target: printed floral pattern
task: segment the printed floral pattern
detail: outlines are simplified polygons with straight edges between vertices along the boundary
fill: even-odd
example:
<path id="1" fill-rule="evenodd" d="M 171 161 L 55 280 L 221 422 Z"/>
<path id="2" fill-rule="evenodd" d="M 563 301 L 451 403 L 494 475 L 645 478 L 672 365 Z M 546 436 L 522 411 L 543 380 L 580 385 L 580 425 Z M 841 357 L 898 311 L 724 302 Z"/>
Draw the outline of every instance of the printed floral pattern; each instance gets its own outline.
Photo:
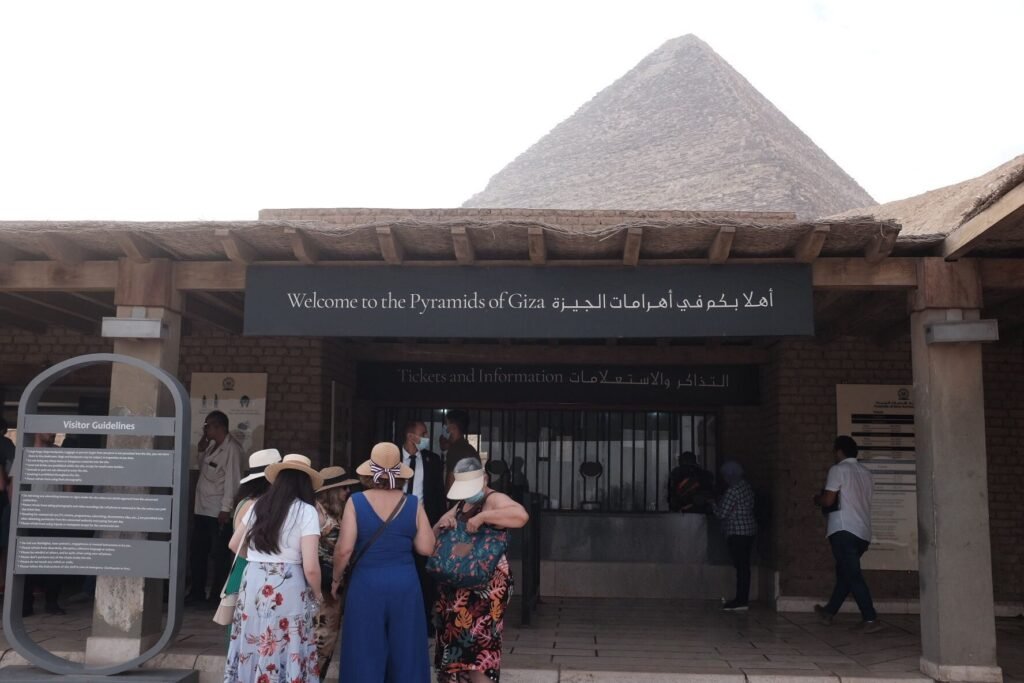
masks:
<path id="1" fill-rule="evenodd" d="M 314 597 L 299 566 L 285 563 L 252 562 L 247 564 L 240 589 L 232 625 L 224 679 L 224 683 L 319 683 L 320 674 L 312 620 L 316 610 Z"/>
<path id="2" fill-rule="evenodd" d="M 325 674 L 336 651 L 340 632 L 342 604 L 326 591 L 314 624 L 315 639 L 319 660 L 319 670 Z M 326 569 L 333 572 L 333 556 L 340 530 L 340 522 L 331 520 L 329 528 L 322 531 L 318 547 L 318 555 L 322 570 Z"/>

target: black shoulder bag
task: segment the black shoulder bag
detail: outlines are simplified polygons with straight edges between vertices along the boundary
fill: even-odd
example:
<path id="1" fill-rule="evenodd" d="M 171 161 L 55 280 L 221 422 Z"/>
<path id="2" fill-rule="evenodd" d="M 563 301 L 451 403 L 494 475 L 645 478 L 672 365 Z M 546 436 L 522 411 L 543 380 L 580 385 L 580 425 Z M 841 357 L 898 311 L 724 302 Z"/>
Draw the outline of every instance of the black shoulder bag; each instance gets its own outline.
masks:
<path id="1" fill-rule="evenodd" d="M 387 519 L 378 529 L 369 540 L 347 565 L 343 573 L 338 599 L 341 604 L 344 605 L 347 591 L 350 584 L 352 573 L 359 560 L 363 557 L 368 550 L 380 537 L 403 508 L 408 496 L 404 493 Z"/>

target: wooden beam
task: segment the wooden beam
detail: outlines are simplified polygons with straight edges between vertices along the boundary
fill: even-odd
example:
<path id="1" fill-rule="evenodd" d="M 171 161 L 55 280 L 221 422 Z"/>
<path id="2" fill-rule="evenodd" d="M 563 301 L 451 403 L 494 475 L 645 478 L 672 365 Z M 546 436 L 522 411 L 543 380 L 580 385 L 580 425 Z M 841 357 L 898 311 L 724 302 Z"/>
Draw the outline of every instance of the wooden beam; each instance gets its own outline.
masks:
<path id="1" fill-rule="evenodd" d="M 177 262 L 173 263 L 175 287 L 181 291 L 244 291 L 246 286 L 246 267 L 237 262 Z"/>
<path id="2" fill-rule="evenodd" d="M 47 325 L 59 326 L 79 331 L 85 334 L 95 334 L 99 330 L 100 320 L 87 320 L 55 311 L 32 302 L 17 298 L 11 294 L 0 295 L 0 311 L 5 312 L 24 319 L 36 320 Z M 4 317 L 5 313 L 0 313 L 0 321 Z"/>
<path id="3" fill-rule="evenodd" d="M 4 241 L 0 241 L 0 265 L 12 263 L 16 261 L 27 259 L 28 254 L 22 250 Z"/>
<path id="4" fill-rule="evenodd" d="M 402 263 L 404 258 L 404 250 L 389 226 L 378 226 L 376 230 L 381 252 L 385 262 L 392 265 L 398 265 Z"/>
<path id="5" fill-rule="evenodd" d="M 942 246 L 942 255 L 948 260 L 958 259 L 968 254 L 992 229 L 997 227 L 1007 219 L 1024 213 L 1024 181 L 984 210 L 951 232 L 944 240 Z"/>
<path id="6" fill-rule="evenodd" d="M 452 226 L 451 231 L 456 259 L 459 264 L 466 265 L 473 264 L 475 260 L 475 251 L 465 227 L 461 226 Z"/>
<path id="7" fill-rule="evenodd" d="M 236 336 L 241 335 L 243 331 L 243 319 L 198 299 L 193 293 L 185 297 L 185 315 L 204 322 Z"/>
<path id="8" fill-rule="evenodd" d="M 313 240 L 306 231 L 296 228 L 285 228 L 285 234 L 289 236 L 293 252 L 297 260 L 308 265 L 314 265 L 318 263 L 320 259 L 320 248 Z"/>
<path id="9" fill-rule="evenodd" d="M 216 229 L 215 234 L 220 240 L 224 251 L 229 260 L 244 265 L 248 265 L 259 260 L 260 256 L 254 247 L 239 236 L 233 230 L 227 229 Z"/>
<path id="10" fill-rule="evenodd" d="M 767 350 L 744 346 L 722 346 L 718 348 L 707 348 L 703 346 L 677 346 L 629 345 L 627 340 L 620 340 L 617 345 L 581 345 L 570 342 L 558 343 L 553 339 L 545 343 L 512 345 L 465 343 L 457 345 L 396 342 L 357 342 L 347 347 L 347 355 L 351 360 L 374 362 L 528 363 L 536 362 L 540 353 L 546 363 L 620 364 L 625 363 L 681 365 L 744 364 L 761 364 L 770 362 L 771 354 Z"/>
<path id="11" fill-rule="evenodd" d="M 638 266 L 643 233 L 643 228 L 635 226 L 628 228 L 624 247 L 623 260 L 624 265 L 631 266 Z"/>
<path id="12" fill-rule="evenodd" d="M 917 258 L 890 258 L 878 263 L 873 264 L 858 258 L 828 258 L 818 259 L 811 264 L 813 275 L 813 284 L 816 289 L 856 289 L 865 290 L 888 289 L 910 289 L 917 286 Z"/>
<path id="13" fill-rule="evenodd" d="M 709 249 L 708 258 L 711 263 L 724 263 L 728 260 L 734 238 L 735 238 L 736 228 L 732 226 L 722 226 L 719 229 Z"/>
<path id="14" fill-rule="evenodd" d="M 535 265 L 544 265 L 547 260 L 547 252 L 545 235 L 543 227 L 538 226 L 531 226 L 528 230 L 528 246 L 530 262 Z"/>
<path id="15" fill-rule="evenodd" d="M 166 251 L 145 237 L 137 233 L 125 232 L 111 233 L 119 247 L 128 259 L 137 263 L 148 263 L 151 259 L 164 257 L 168 255 Z"/>
<path id="16" fill-rule="evenodd" d="M 40 246 L 50 259 L 66 265 L 76 265 L 84 260 L 82 250 L 72 243 L 64 234 L 44 232 L 36 235 Z"/>
<path id="17" fill-rule="evenodd" d="M 878 234 L 873 237 L 865 249 L 865 253 L 864 257 L 867 262 L 873 264 L 879 263 L 889 256 L 895 246 L 898 235 L 896 231 Z"/>
<path id="18" fill-rule="evenodd" d="M 233 317 L 238 318 L 244 318 L 244 307 L 236 305 L 222 296 L 212 293 L 206 292 L 194 291 L 189 293 L 189 297 L 204 303 L 212 307 L 223 311 Z"/>
<path id="19" fill-rule="evenodd" d="M 57 292 L 28 294 L 18 293 L 9 293 L 2 295 L 4 299 L 22 302 L 30 310 L 34 309 L 52 312 L 68 318 L 78 319 L 94 326 L 99 324 L 103 316 L 111 314 L 111 309 L 100 311 L 94 311 L 93 315 L 87 310 L 84 303 L 73 300 L 54 298 L 62 296 Z"/>
<path id="20" fill-rule="evenodd" d="M 75 311 L 80 315 L 90 319 L 100 320 L 104 317 L 116 315 L 116 308 L 112 301 L 105 301 L 92 297 L 75 293 L 57 292 L 36 292 L 31 294 L 31 299 L 65 310 Z"/>
<path id="21" fill-rule="evenodd" d="M 0 291 L 114 291 L 118 276 L 118 261 L 88 261 L 73 266 L 54 261 L 19 261 L 0 267 Z"/>
<path id="22" fill-rule="evenodd" d="M 794 251 L 794 257 L 797 261 L 805 263 L 810 263 L 816 260 L 819 256 L 831 229 L 829 225 L 818 225 L 802 236 Z"/>

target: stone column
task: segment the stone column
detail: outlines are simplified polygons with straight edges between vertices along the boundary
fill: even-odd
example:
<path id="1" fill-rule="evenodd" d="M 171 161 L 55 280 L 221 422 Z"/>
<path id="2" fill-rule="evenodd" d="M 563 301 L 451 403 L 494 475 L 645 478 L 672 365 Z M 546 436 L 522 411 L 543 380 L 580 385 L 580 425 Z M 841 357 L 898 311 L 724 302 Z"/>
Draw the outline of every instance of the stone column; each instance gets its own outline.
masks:
<path id="1" fill-rule="evenodd" d="M 918 474 L 919 564 L 922 650 L 921 672 L 941 681 L 981 681 L 997 683 L 1003 679 L 997 663 L 991 559 L 981 344 L 976 342 L 927 344 L 926 328 L 936 322 L 978 319 L 982 298 L 977 266 L 971 261 L 950 262 L 933 258 L 923 259 L 918 269 L 918 290 L 912 297 L 911 329 Z"/>
<path id="2" fill-rule="evenodd" d="M 95 666 L 122 662 L 137 656 L 155 644 L 162 630 L 163 580 L 126 577 L 99 576 L 97 580 L 91 637 L 86 642 L 86 662 Z M 176 376 L 178 368 L 181 330 L 180 297 L 173 288 L 171 263 L 164 259 L 142 264 L 122 260 L 115 299 L 118 317 L 160 319 L 167 330 L 162 339 L 115 339 L 113 352 L 139 358 Z M 169 393 L 158 380 L 139 370 L 122 365 L 115 365 L 111 377 L 110 415 L 169 416 L 173 414 L 173 404 Z M 143 437 L 120 436 L 108 438 L 108 447 L 139 448 L 170 447 L 159 441 L 168 437 Z"/>

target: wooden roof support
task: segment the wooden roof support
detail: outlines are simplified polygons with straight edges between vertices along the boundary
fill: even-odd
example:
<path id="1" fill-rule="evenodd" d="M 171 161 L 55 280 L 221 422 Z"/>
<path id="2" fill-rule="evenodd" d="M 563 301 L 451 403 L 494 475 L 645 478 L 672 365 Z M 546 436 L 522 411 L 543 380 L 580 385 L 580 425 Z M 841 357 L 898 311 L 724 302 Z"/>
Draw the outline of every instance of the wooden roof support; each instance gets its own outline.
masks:
<path id="1" fill-rule="evenodd" d="M 402 263 L 404 259 L 404 250 L 401 244 L 388 226 L 378 226 L 376 230 L 382 256 L 387 263 L 394 265 L 398 265 Z"/>
<path id="2" fill-rule="evenodd" d="M 474 248 L 465 227 L 461 226 L 452 226 L 451 231 L 456 258 L 459 264 L 469 265 L 475 262 L 475 253 Z"/>
<path id="3" fill-rule="evenodd" d="M 308 265 L 314 265 L 318 263 L 320 259 L 320 248 L 313 240 L 306 231 L 296 228 L 287 228 L 283 231 L 289 237 L 294 255 L 297 260 Z"/>
<path id="4" fill-rule="evenodd" d="M 112 234 L 115 240 L 128 259 L 137 263 L 147 263 L 152 259 L 166 257 L 168 252 L 147 238 L 137 233 L 127 232 L 117 232 Z"/>
<path id="5" fill-rule="evenodd" d="M 78 314 L 89 319 L 99 320 L 105 317 L 116 315 L 116 308 L 112 301 L 106 301 L 83 294 L 51 291 L 52 292 L 36 292 L 31 295 L 32 299 L 57 308 L 74 311 Z"/>
<path id="6" fill-rule="evenodd" d="M 717 264 L 724 263 L 728 260 L 734 238 L 735 238 L 736 228 L 732 226 L 722 226 L 719 229 L 709 249 L 708 258 L 711 263 Z"/>
<path id="7" fill-rule="evenodd" d="M 0 268 L 0 291 L 111 291 L 115 289 L 118 277 L 118 261 L 89 261 L 72 266 L 53 261 L 18 261 Z"/>
<path id="8" fill-rule="evenodd" d="M 82 250 L 75 245 L 64 235 L 57 233 L 51 233 L 43 232 L 38 235 L 39 244 L 50 259 L 68 265 L 75 265 L 80 263 L 84 260 Z"/>
<path id="9" fill-rule="evenodd" d="M 99 330 L 100 320 L 87 320 L 80 317 L 65 314 L 43 307 L 32 301 L 27 301 L 23 298 L 16 298 L 15 294 L 0 295 L 0 310 L 21 318 L 38 321 L 44 324 L 44 328 L 49 325 L 58 326 L 76 330 L 85 334 L 95 334 Z M 6 318 L 6 313 L 0 313 L 0 319 Z"/>
<path id="10" fill-rule="evenodd" d="M 60 293 L 49 292 L 51 293 L 36 293 L 32 294 L 10 293 L 3 295 L 3 299 L 18 301 L 29 307 L 33 307 L 43 311 L 51 311 L 67 318 L 81 320 L 94 327 L 100 323 L 103 316 L 111 314 L 111 309 L 100 311 L 93 311 L 99 315 L 90 314 L 86 309 L 84 302 L 78 302 L 74 300 L 60 299 Z"/>
<path id="11" fill-rule="evenodd" d="M 537 265 L 544 265 L 547 261 L 547 250 L 544 229 L 539 226 L 531 226 L 528 230 L 528 243 L 529 257 L 532 264 Z"/>
<path id="12" fill-rule="evenodd" d="M 251 264 L 259 260 L 259 254 L 253 246 L 245 241 L 232 230 L 228 229 L 217 229 L 215 232 L 216 236 L 220 239 L 224 252 L 228 259 L 236 263 L 247 265 Z"/>
<path id="13" fill-rule="evenodd" d="M 802 236 L 794 251 L 794 259 L 803 263 L 810 263 L 817 259 L 829 234 L 831 229 L 829 225 L 820 225 L 815 227 Z"/>
<path id="14" fill-rule="evenodd" d="M 968 254 L 986 235 L 989 231 L 1010 217 L 1024 212 L 1024 181 L 990 206 L 951 232 L 945 239 L 942 246 L 942 255 L 948 260 L 956 260 Z"/>
<path id="15" fill-rule="evenodd" d="M 813 284 L 816 289 L 847 289 L 851 290 L 910 289 L 917 286 L 917 258 L 889 258 L 879 263 L 872 264 L 861 258 L 827 258 L 814 261 L 812 265 Z"/>
<path id="16" fill-rule="evenodd" d="M 623 258 L 623 264 L 629 266 L 637 266 L 639 262 L 643 231 L 643 227 L 634 226 L 627 229 Z"/>
<path id="17" fill-rule="evenodd" d="M 226 295 L 222 296 L 213 293 L 198 291 L 189 292 L 189 297 L 193 298 L 206 304 L 214 308 L 222 310 L 229 315 L 240 319 L 244 317 L 244 308 L 237 305 L 226 298 Z"/>
<path id="18" fill-rule="evenodd" d="M 243 319 L 205 302 L 196 297 L 193 293 L 185 298 L 185 315 L 205 322 L 233 335 L 241 335 L 243 331 Z"/>
<path id="19" fill-rule="evenodd" d="M 874 264 L 879 263 L 888 257 L 892 252 L 897 240 L 898 233 L 894 231 L 887 233 L 881 233 L 873 237 L 865 249 L 865 260 L 869 263 Z"/>

